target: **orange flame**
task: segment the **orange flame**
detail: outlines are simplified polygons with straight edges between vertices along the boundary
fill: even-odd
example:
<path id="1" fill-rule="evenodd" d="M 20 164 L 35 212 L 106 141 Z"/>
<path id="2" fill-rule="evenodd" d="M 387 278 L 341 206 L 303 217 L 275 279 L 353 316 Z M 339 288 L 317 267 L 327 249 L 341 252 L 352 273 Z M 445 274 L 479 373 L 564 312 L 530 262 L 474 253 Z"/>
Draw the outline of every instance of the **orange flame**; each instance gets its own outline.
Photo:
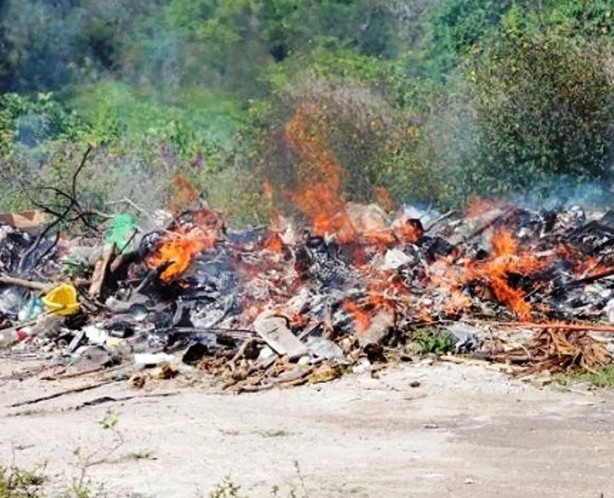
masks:
<path id="1" fill-rule="evenodd" d="M 363 334 L 367 332 L 369 328 L 371 323 L 371 319 L 370 314 L 363 309 L 357 304 L 355 302 L 345 299 L 342 304 L 343 309 L 347 311 L 353 317 L 355 330 L 359 334 Z"/>
<path id="2" fill-rule="evenodd" d="M 511 233 L 504 228 L 492 235 L 493 250 L 491 257 L 482 265 L 475 265 L 469 276 L 476 277 L 483 277 L 488 281 L 498 301 L 512 310 L 522 319 L 527 320 L 531 318 L 532 310 L 531 306 L 525 299 L 525 294 L 522 290 L 511 287 L 509 283 L 509 277 L 511 273 L 527 276 L 543 267 L 543 262 L 538 260 L 532 253 L 519 251 L 516 241 Z"/>
<path id="3" fill-rule="evenodd" d="M 504 228 L 493 234 L 491 239 L 492 249 L 490 257 L 483 261 L 476 261 L 470 258 L 464 262 L 450 258 L 442 258 L 429 266 L 429 281 L 447 294 L 443 309 L 446 314 L 456 314 L 469 309 L 472 304 L 471 299 L 461 291 L 462 286 L 469 282 L 476 281 L 482 281 L 488 286 L 484 291 L 491 292 L 496 300 L 503 305 L 509 308 L 521 318 L 526 320 L 530 319 L 533 311 L 531 306 L 526 300 L 525 292 L 512 286 L 509 281 L 510 274 L 527 276 L 543 268 L 547 261 L 537 258 L 532 252 L 520 250 L 517 242 L 511 233 Z"/>
<path id="4" fill-rule="evenodd" d="M 203 251 L 214 247 L 219 231 L 223 229 L 223 221 L 217 212 L 207 210 L 196 213 L 193 217 L 198 226 L 189 229 L 181 227 L 164 238 L 154 253 L 147 257 L 145 262 L 148 268 L 155 269 L 168 262 L 172 262 L 169 267 L 159 276 L 165 282 L 169 282 L 180 276 L 187 270 L 194 259 Z"/>
<path id="5" fill-rule="evenodd" d="M 292 198 L 296 206 L 311 219 L 314 234 L 320 236 L 336 234 L 339 243 L 346 243 L 355 239 L 356 231 L 345 211 L 346 201 L 341 193 L 342 179 L 342 167 L 329 149 L 325 135 L 325 126 L 317 115 L 317 108 L 313 104 L 299 109 L 291 120 L 285 125 L 285 139 L 297 153 L 301 161 L 298 174 L 300 190 L 294 193 Z"/>
<path id="6" fill-rule="evenodd" d="M 284 249 L 284 243 L 281 237 L 278 233 L 274 232 L 268 232 L 266 236 L 262 242 L 262 246 L 263 248 L 275 253 L 282 253 Z"/>
<path id="7" fill-rule="evenodd" d="M 446 298 L 443 306 L 443 310 L 446 315 L 457 315 L 469 309 L 472 303 L 470 298 L 459 289 L 464 281 L 463 268 L 456 265 L 451 257 L 444 257 L 431 264 L 429 268 L 429 281 L 444 294 Z"/>
<path id="8" fill-rule="evenodd" d="M 573 249 L 569 246 L 563 242 L 560 242 L 556 248 L 556 252 L 558 256 L 562 259 L 566 261 L 571 261 L 575 259 L 575 254 Z"/>
<path id="9" fill-rule="evenodd" d="M 169 282 L 183 274 L 187 270 L 194 259 L 198 254 L 207 248 L 213 247 L 214 240 L 209 239 L 203 232 L 197 233 L 194 231 L 184 234 L 180 233 L 173 233 L 160 245 L 154 253 L 147 258 L 146 263 L 150 269 L 154 269 L 168 262 L 172 262 L 168 268 L 161 274 L 160 278 L 165 282 Z"/>
<path id="10" fill-rule="evenodd" d="M 394 232 L 398 239 L 403 242 L 407 244 L 411 244 L 417 242 L 421 238 L 424 233 L 424 230 L 420 228 L 417 224 L 413 224 L 408 221 L 399 224 L 394 227 Z"/>

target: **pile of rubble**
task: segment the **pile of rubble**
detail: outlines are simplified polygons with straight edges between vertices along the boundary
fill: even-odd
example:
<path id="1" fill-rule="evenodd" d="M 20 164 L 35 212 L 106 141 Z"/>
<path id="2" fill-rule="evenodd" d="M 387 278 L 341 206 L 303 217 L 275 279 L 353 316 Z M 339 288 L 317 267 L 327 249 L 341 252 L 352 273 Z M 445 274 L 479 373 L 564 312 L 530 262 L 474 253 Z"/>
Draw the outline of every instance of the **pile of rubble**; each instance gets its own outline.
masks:
<path id="1" fill-rule="evenodd" d="M 593 369 L 611 361 L 609 334 L 614 331 L 614 212 L 585 211 L 578 207 L 537 211 L 500 203 L 475 202 L 467 214 L 437 213 L 404 207 L 393 218 L 376 206 L 344 202 L 333 206 L 310 202 L 308 197 L 296 200 L 308 219 L 300 228 L 275 213 L 269 227 L 237 232 L 228 229 L 221 214 L 203 205 L 175 213 L 133 216 L 124 212 L 95 227 L 84 212 L 73 197 L 65 213 L 51 213 L 53 221 L 43 225 L 40 211 L 0 218 L 0 353 L 16 355 L 36 355 L 62 365 L 63 376 L 128 366 L 155 367 L 130 374 L 132 384 L 140 387 L 152 373 L 165 378 L 183 375 L 211 374 L 225 390 L 250 391 L 334 379 L 346 371 L 368 371 L 391 359 L 412 360 L 416 336 L 447 337 L 454 352 L 506 364 L 511 371 L 557 371 L 576 368 Z M 78 235 L 67 221 L 83 230 Z"/>

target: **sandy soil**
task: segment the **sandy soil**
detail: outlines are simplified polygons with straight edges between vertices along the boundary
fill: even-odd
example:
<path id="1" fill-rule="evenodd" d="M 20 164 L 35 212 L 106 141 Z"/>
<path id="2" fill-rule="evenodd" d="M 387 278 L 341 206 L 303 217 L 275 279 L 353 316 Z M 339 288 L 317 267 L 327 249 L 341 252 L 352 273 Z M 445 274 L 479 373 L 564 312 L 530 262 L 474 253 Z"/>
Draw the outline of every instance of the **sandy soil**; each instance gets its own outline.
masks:
<path id="1" fill-rule="evenodd" d="M 46 463 L 47 489 L 53 493 L 64 489 L 80 472 L 73 449 L 104 456 L 113 443 L 113 434 L 96 424 L 110 408 L 119 414 L 119 429 L 125 442 L 102 463 L 87 468 L 87 477 L 94 483 L 103 483 L 108 496 L 179 498 L 205 496 L 227 475 L 240 486 L 242 496 L 269 497 L 273 485 L 282 488 L 278 496 L 287 497 L 293 488 L 297 497 L 538 497 L 543 498 L 614 497 L 614 396 L 606 392 L 561 392 L 552 388 L 538 389 L 483 367 L 447 364 L 398 366 L 388 369 L 375 379 L 367 375 L 349 376 L 330 384 L 231 396 L 210 395 L 196 387 L 180 388 L 170 383 L 152 390 L 131 390 L 124 382 L 17 408 L 8 405 L 90 382 L 87 378 L 58 382 L 18 374 L 31 366 L 2 359 L 0 370 L 0 463 L 29 467 Z M 21 380 L 10 378 L 16 371 Z"/>

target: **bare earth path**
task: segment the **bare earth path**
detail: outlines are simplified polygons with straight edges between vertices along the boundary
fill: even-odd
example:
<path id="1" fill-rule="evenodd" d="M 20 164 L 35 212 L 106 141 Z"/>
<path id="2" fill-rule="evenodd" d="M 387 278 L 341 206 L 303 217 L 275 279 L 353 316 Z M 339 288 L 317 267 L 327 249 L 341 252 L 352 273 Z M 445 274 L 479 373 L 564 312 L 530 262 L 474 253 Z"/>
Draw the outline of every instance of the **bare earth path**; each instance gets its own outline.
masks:
<path id="1" fill-rule="evenodd" d="M 47 461 L 48 492 L 61 491 L 80 472 L 72 451 L 78 447 L 89 452 L 111 446 L 112 434 L 96 425 L 109 408 L 120 414 L 119 428 L 126 442 L 103 463 L 87 468 L 87 475 L 94 483 L 103 483 L 108 496 L 183 498 L 204 496 L 228 474 L 241 488 L 242 496 L 269 497 L 272 486 L 279 485 L 283 497 L 294 487 L 297 496 L 322 497 L 538 497 L 543 498 L 614 497 L 614 397 L 609 393 L 560 392 L 552 388 L 539 390 L 482 367 L 436 364 L 392 367 L 378 378 L 350 376 L 330 384 L 233 396 L 210 395 L 193 388 L 179 389 L 171 384 L 154 391 L 134 391 L 120 383 L 23 407 L 8 408 L 13 403 L 87 383 L 83 379 L 59 383 L 32 378 L 21 381 L 0 379 L 0 463 L 30 467 Z M 87 400 L 156 394 L 167 391 L 175 393 L 167 397 L 142 397 L 73 409 Z M 4 375 L 24 366 L 1 360 L 0 374 Z M 419 388 L 409 385 L 419 380 Z"/>

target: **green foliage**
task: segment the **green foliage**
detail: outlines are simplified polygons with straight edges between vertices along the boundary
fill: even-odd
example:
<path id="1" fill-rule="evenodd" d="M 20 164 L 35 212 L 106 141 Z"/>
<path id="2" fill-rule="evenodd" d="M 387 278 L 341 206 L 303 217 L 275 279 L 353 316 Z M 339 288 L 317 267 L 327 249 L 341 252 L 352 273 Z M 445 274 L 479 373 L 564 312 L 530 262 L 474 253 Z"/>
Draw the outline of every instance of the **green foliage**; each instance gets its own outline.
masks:
<path id="1" fill-rule="evenodd" d="M 447 0 L 431 14 L 428 21 L 429 49 L 427 55 L 427 66 L 435 76 L 446 73 L 459 64 L 463 58 L 478 42 L 487 37 L 497 26 L 501 17 L 512 5 L 512 0 Z"/>
<path id="2" fill-rule="evenodd" d="M 265 176 L 287 190 L 296 177 L 297 161 L 284 141 L 283 126 L 296 110 L 310 103 L 318 107 L 328 146 L 345 171 L 343 188 L 350 199 L 371 201 L 374 187 L 385 186 L 400 202 L 423 203 L 443 208 L 462 206 L 470 194 L 496 195 L 537 185 L 610 180 L 613 137 L 613 9 L 609 0 L 406 0 L 321 0 L 315 3 L 298 0 L 7 0 L 0 8 L 0 93 L 0 112 L 0 156 L 4 195 L 0 196 L 0 209 L 25 209 L 40 185 L 66 185 L 87 142 L 98 145 L 79 186 L 85 205 L 108 209 L 108 202 L 128 197 L 147 210 L 165 205 L 172 176 L 181 171 L 216 205 L 242 223 L 254 223 L 266 212 L 260 191 Z"/>
<path id="3" fill-rule="evenodd" d="M 87 485 L 73 485 L 63 494 L 62 498 L 106 498 L 107 495 L 98 490 L 94 491 Z"/>
<path id="4" fill-rule="evenodd" d="M 430 354 L 443 355 L 453 350 L 453 341 L 450 335 L 433 328 L 424 328 L 416 331 L 412 334 L 412 341 L 417 345 L 417 353 L 423 355 Z"/>
<path id="5" fill-rule="evenodd" d="M 167 0 L 52 0 L 48 1 L 28 0 L 7 0 L 2 7 L 0 19 L 0 45 L 4 50 L 0 65 L 0 90 L 27 92 L 64 90 L 67 85 L 98 78 L 106 73 L 120 69 L 124 56 L 130 52 L 134 42 L 136 27 L 137 34 L 146 29 L 151 19 L 157 15 Z"/>
<path id="6" fill-rule="evenodd" d="M 483 51 L 471 64 L 471 76 L 475 93 L 476 121 L 482 145 L 479 162 L 467 167 L 471 178 L 470 182 L 478 191 L 499 194 L 518 187 L 525 187 L 553 176 L 603 180 L 608 177 L 614 137 L 611 119 L 614 103 L 610 76 L 602 63 L 607 57 L 607 50 L 602 46 L 546 34 L 538 37 L 502 37 L 494 40 L 489 49 Z"/>
<path id="7" fill-rule="evenodd" d="M 209 169 L 214 169 L 220 147 L 229 143 L 234 130 L 239 125 L 232 120 L 238 115 L 231 101 L 225 101 L 203 92 L 190 94 L 183 97 L 184 102 L 168 103 L 158 101 L 154 96 L 144 93 L 129 85 L 115 82 L 107 82 L 94 85 L 81 86 L 74 89 L 70 103 L 91 126 L 90 141 L 106 144 L 113 150 L 120 152 L 130 152 L 139 156 L 152 154 L 146 149 L 152 146 L 157 147 L 164 144 L 181 157 L 188 160 L 195 160 L 197 156 L 203 156 Z M 201 112 L 188 108 L 189 104 L 197 105 Z"/>
<path id="8" fill-rule="evenodd" d="M 550 1 L 551 6 L 547 15 L 547 23 L 561 34 L 574 37 L 586 37 L 599 39 L 604 36 L 612 37 L 614 34 L 614 7 L 611 1 L 607 0 L 594 0 L 575 2 L 568 1 L 560 2 Z"/>
<path id="9" fill-rule="evenodd" d="M 87 261 L 80 260 L 76 258 L 72 256 L 62 263 L 61 273 L 72 279 L 77 278 L 86 278 L 91 272 L 91 267 Z"/>
<path id="10" fill-rule="evenodd" d="M 209 494 L 209 498 L 240 498 L 244 496 L 240 494 L 240 486 L 234 484 L 230 478 L 226 477 L 221 483 L 217 484 L 213 490 Z"/>
<path id="11" fill-rule="evenodd" d="M 119 423 L 120 419 L 119 414 L 111 410 L 107 410 L 104 416 L 97 422 L 100 427 L 105 430 L 115 430 Z"/>
<path id="12" fill-rule="evenodd" d="M 0 498 L 41 498 L 40 487 L 44 483 L 44 478 L 40 475 L 36 473 L 15 467 L 6 468 L 0 466 Z"/>
<path id="13" fill-rule="evenodd" d="M 76 114 L 67 110 L 55 99 L 51 93 L 38 94 L 33 98 L 13 93 L 0 95 L 0 154 L 5 154 L 11 151 L 17 143 L 29 147 L 35 147 L 43 144 L 47 141 L 74 140 L 79 140 L 84 137 L 88 128 L 86 124 L 78 118 Z"/>

